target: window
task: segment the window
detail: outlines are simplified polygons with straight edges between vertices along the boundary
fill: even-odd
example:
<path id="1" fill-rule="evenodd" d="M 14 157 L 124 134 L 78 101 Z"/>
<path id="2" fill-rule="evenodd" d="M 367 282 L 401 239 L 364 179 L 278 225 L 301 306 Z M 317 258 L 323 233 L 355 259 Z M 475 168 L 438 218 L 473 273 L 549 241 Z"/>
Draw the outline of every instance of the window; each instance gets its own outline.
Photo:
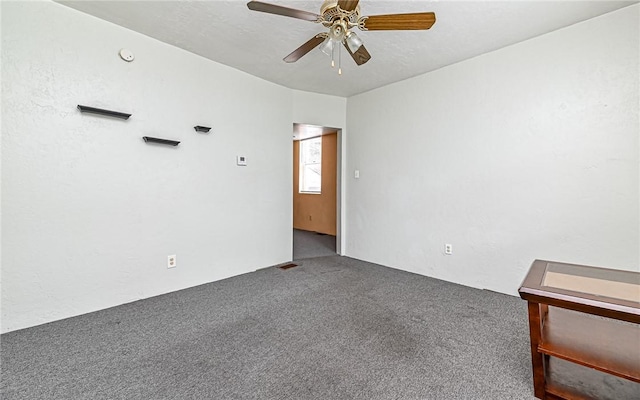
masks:
<path id="1" fill-rule="evenodd" d="M 300 140 L 300 150 L 299 189 L 299 193 L 321 193 L 321 156 L 322 142 L 321 136 L 315 138 Z"/>

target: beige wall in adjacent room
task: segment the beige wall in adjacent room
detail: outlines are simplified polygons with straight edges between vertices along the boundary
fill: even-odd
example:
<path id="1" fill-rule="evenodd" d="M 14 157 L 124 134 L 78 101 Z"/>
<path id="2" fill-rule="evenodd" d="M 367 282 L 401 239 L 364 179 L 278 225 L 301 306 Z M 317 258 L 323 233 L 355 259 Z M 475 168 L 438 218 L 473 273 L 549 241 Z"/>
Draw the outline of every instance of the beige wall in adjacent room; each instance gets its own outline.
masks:
<path id="1" fill-rule="evenodd" d="M 293 227 L 297 229 L 312 231 L 336 236 L 336 213 L 337 163 L 337 133 L 322 136 L 322 181 L 321 194 L 313 194 L 299 193 L 299 141 L 293 141 Z"/>

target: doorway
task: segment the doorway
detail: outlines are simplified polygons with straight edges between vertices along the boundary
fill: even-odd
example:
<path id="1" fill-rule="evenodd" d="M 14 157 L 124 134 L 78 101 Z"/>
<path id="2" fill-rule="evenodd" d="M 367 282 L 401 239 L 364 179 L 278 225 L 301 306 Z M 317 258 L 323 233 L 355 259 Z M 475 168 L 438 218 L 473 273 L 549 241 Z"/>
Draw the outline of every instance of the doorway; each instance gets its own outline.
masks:
<path id="1" fill-rule="evenodd" d="M 304 124 L 294 124 L 293 145 L 293 228 L 292 259 L 297 260 L 339 254 L 340 250 L 340 190 L 341 160 L 340 151 L 341 129 Z"/>

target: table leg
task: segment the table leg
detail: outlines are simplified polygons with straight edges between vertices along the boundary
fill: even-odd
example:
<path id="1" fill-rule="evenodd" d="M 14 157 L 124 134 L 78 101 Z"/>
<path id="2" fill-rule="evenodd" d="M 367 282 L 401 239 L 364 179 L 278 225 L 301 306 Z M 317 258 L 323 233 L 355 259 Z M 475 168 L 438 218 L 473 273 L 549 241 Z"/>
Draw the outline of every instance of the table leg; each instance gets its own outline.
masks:
<path id="1" fill-rule="evenodd" d="M 541 314 L 540 303 L 528 302 L 528 312 L 529 318 L 530 338 L 534 388 L 534 394 L 536 398 L 545 399 L 545 379 L 543 354 L 538 351 L 538 346 L 541 340 L 542 321 Z"/>

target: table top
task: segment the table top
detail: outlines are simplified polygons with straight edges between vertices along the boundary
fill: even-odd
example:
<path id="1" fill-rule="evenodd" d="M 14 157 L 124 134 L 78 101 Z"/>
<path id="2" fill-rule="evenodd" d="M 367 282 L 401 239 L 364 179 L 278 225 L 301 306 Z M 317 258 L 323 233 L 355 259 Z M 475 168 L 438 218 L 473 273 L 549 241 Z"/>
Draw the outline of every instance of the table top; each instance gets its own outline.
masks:
<path id="1" fill-rule="evenodd" d="M 640 323 L 640 273 L 636 272 L 540 260 L 535 260 L 519 291 L 521 297 L 526 300 L 558 306 L 588 312 L 594 314 Z"/>

